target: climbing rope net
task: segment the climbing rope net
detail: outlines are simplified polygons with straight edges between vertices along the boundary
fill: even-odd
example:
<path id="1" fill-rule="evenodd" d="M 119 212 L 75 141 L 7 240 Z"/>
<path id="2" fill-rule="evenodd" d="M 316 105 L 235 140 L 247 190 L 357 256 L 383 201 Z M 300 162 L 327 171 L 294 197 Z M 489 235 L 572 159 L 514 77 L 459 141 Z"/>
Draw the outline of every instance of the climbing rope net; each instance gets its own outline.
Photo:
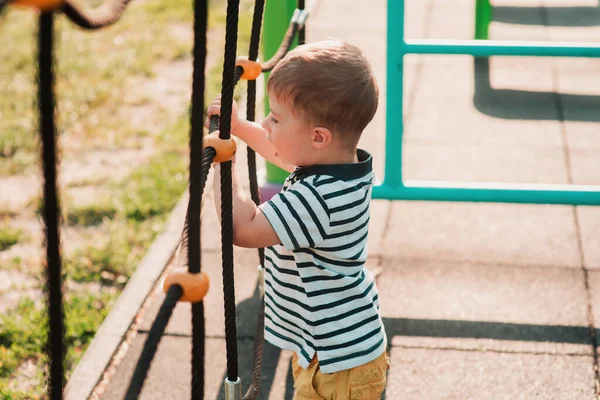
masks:
<path id="1" fill-rule="evenodd" d="M 227 0 L 226 32 L 221 95 L 221 117 L 211 117 L 208 135 L 204 135 L 204 104 L 208 0 L 194 0 L 194 34 L 190 140 L 189 201 L 180 243 L 180 255 L 185 255 L 183 270 L 172 270 L 165 279 L 164 288 L 166 295 L 148 335 L 124 399 L 138 398 L 163 333 L 178 301 L 192 302 L 192 378 L 191 399 L 204 399 L 204 373 L 205 327 L 204 309 L 202 300 L 208 289 L 208 277 L 201 270 L 201 205 L 208 174 L 213 162 L 221 162 L 221 238 L 227 368 L 225 394 L 227 399 L 257 399 L 261 374 L 264 321 L 264 298 L 262 294 L 254 347 L 254 362 L 251 382 L 243 398 L 237 363 L 238 355 L 235 310 L 231 160 L 236 150 L 236 144 L 231 135 L 231 118 L 234 88 L 240 79 L 247 79 L 247 119 L 254 122 L 256 110 L 256 80 L 261 72 L 270 71 L 289 51 L 295 38 L 304 41 L 304 24 L 308 15 L 303 0 L 298 0 L 298 5 L 280 47 L 271 59 L 262 63 L 257 61 L 265 0 L 255 0 L 248 58 L 236 58 L 239 4 L 241 0 Z M 49 325 L 46 349 L 49 358 L 48 399 L 62 399 L 65 381 L 64 360 L 65 356 L 62 281 L 60 243 L 60 206 L 57 193 L 57 130 L 55 119 L 54 73 L 53 69 L 54 19 L 55 12 L 61 12 L 73 23 L 86 30 L 97 30 L 118 22 L 131 0 L 108 0 L 96 10 L 86 10 L 69 0 L 0 0 L 0 16 L 7 4 L 35 7 L 40 10 L 38 36 L 38 87 L 41 145 L 44 181 L 43 186 L 43 217 L 45 229 L 47 268 L 46 278 Z M 260 202 L 256 170 L 256 158 L 253 149 L 247 148 L 251 197 L 256 204 Z M 264 254 L 263 249 L 259 249 L 260 270 L 263 274 Z"/>

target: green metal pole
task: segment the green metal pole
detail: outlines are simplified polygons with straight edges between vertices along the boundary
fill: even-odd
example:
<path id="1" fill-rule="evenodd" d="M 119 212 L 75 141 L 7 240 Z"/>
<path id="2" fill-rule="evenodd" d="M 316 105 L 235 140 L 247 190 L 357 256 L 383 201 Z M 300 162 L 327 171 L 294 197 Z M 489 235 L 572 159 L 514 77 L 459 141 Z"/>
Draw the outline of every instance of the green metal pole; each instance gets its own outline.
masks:
<path id="1" fill-rule="evenodd" d="M 489 26 L 492 20 L 492 14 L 493 8 L 489 0 L 476 0 L 475 21 L 475 39 L 480 40 L 488 40 L 489 36 Z"/>
<path id="2" fill-rule="evenodd" d="M 296 0 L 271 0 L 266 2 L 265 14 L 264 19 L 263 36 L 262 40 L 264 60 L 268 60 L 275 54 L 281 43 L 289 26 L 290 20 L 296 7 Z M 266 172 L 267 184 L 276 185 L 280 187 L 287 177 L 289 173 L 268 162 L 266 168 Z M 270 112 L 268 97 L 265 86 L 265 115 Z M 265 74 L 265 85 L 269 75 Z M 297 39 L 293 44 L 292 48 L 297 45 Z"/>

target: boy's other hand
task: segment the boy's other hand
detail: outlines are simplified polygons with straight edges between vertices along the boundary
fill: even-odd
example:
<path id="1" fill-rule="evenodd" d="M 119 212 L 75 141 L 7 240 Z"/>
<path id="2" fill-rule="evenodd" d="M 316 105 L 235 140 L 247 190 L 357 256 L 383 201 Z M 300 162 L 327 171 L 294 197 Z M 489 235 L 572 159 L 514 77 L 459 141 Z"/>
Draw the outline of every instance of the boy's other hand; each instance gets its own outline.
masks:
<path id="1" fill-rule="evenodd" d="M 210 117 L 214 115 L 220 116 L 221 100 L 221 96 L 219 93 L 207 109 L 207 117 L 205 123 L 205 127 L 209 129 L 210 123 Z M 237 106 L 234 100 L 232 105 L 231 126 L 231 134 L 235 135 L 235 131 L 239 124 L 239 120 Z"/>

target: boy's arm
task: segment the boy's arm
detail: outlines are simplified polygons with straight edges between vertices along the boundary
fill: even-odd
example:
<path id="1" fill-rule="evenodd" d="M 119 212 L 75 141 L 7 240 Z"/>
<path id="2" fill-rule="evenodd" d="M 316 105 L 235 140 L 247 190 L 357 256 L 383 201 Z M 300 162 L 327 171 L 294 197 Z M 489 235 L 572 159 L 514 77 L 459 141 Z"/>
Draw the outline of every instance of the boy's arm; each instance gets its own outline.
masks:
<path id="1" fill-rule="evenodd" d="M 238 182 L 235 167 L 235 161 L 232 164 L 232 177 L 233 217 L 233 244 L 240 247 L 255 248 L 267 247 L 281 243 L 280 239 L 266 217 L 253 201 L 244 191 L 242 187 Z M 219 220 L 221 221 L 221 217 L 220 164 L 215 164 L 214 171 L 214 198 L 215 206 Z"/>
<path id="2" fill-rule="evenodd" d="M 256 152 L 268 161 L 289 172 L 293 172 L 296 167 L 285 164 L 280 158 L 276 156 L 276 150 L 272 143 L 266 138 L 267 132 L 259 124 L 239 118 L 236 104 L 234 101 L 232 105 L 231 133 L 243 141 Z M 205 125 L 208 129 L 210 117 L 214 115 L 220 115 L 221 101 L 221 97 L 219 94 L 207 109 L 207 117 Z"/>
<path id="3" fill-rule="evenodd" d="M 243 141 L 257 153 L 267 160 L 269 162 L 291 173 L 296 167 L 285 164 L 280 158 L 276 156 L 276 150 L 274 146 L 267 138 L 267 131 L 258 124 L 241 118 L 233 134 L 235 136 Z"/>

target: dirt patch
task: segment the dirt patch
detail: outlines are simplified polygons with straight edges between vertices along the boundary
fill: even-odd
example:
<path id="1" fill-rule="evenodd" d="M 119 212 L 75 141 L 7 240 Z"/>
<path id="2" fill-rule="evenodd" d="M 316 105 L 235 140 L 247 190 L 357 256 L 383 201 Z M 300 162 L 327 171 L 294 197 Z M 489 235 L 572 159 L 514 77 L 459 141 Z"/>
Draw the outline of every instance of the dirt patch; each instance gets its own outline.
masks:
<path id="1" fill-rule="evenodd" d="M 25 208 L 30 200 L 41 193 L 41 180 L 39 176 L 35 175 L 29 176 L 16 176 L 0 177 L 0 188 L 4 188 L 0 192 L 0 207 L 1 213 L 11 214 L 20 212 L 24 208 Z"/>
<path id="2" fill-rule="evenodd" d="M 33 360 L 28 360 L 20 365 L 18 369 L 15 372 L 14 389 L 21 391 L 26 391 L 34 387 L 40 383 L 40 366 Z"/>

